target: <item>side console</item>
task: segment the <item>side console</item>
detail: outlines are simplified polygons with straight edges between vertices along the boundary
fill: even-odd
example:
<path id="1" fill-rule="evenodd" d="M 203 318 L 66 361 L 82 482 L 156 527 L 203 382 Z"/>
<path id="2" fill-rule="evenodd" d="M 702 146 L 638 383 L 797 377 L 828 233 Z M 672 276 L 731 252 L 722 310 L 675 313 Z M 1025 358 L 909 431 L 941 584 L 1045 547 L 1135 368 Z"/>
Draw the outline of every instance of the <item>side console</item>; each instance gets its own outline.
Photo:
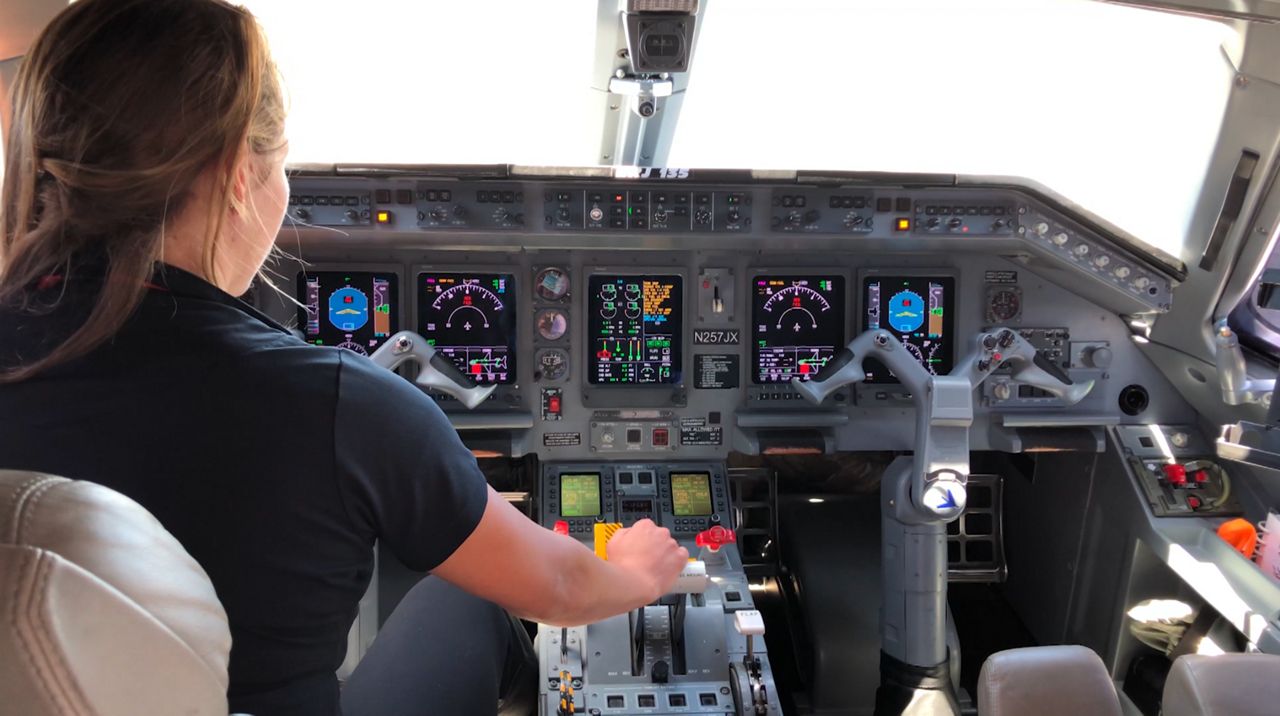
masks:
<path id="1" fill-rule="evenodd" d="M 1113 427 L 1119 447 L 1136 479 L 1154 515 L 1160 517 L 1240 515 L 1243 511 L 1236 496 L 1232 494 L 1230 475 L 1215 457 L 1213 448 L 1194 426 L 1166 426 L 1152 425 Z"/>
<path id="2" fill-rule="evenodd" d="M 557 527 L 594 549 L 597 532 L 611 534 L 611 528 L 596 525 L 630 525 L 646 517 L 667 528 L 691 554 L 691 562 L 674 593 L 640 609 L 593 624 L 567 628 L 539 625 L 538 640 L 541 686 L 540 714 L 781 714 L 763 634 L 763 623 L 755 607 L 736 544 L 724 540 L 731 523 L 731 507 L 724 464 L 691 462 L 687 463 L 545 463 L 540 480 L 541 522 L 550 529 Z"/>

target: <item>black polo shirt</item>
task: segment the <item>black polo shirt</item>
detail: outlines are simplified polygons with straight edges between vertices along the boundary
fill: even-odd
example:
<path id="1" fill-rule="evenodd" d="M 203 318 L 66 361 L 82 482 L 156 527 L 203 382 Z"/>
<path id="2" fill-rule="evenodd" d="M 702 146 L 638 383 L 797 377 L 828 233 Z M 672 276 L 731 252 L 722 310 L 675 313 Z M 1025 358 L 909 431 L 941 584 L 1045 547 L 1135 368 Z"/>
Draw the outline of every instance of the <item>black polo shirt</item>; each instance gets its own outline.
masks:
<path id="1" fill-rule="evenodd" d="M 373 571 L 372 548 L 376 539 L 411 568 L 427 572 L 447 558 L 476 527 L 486 504 L 486 483 L 474 459 L 436 404 L 409 382 L 351 352 L 309 345 L 244 303 L 185 271 L 161 266 L 141 306 L 114 339 L 89 355 L 24 382 L 0 386 L 0 468 L 32 470 L 100 483 L 128 495 L 150 510 L 207 571 L 231 620 L 230 709 L 256 715 L 337 713 L 336 670 L 344 659 L 348 632 Z M 100 285 L 91 275 L 45 284 L 42 299 L 63 296 L 52 313 L 35 317 L 0 307 L 0 366 L 37 356 L 84 319 Z"/>

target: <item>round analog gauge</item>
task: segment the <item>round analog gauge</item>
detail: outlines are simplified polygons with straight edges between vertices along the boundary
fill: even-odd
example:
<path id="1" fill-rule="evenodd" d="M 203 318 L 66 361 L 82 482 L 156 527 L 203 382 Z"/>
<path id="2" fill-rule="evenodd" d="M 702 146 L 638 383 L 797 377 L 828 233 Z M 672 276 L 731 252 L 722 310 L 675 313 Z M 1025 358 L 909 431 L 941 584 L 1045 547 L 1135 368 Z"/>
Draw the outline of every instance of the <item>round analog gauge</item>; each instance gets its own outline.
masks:
<path id="1" fill-rule="evenodd" d="M 566 313 L 559 309 L 548 309 L 538 312 L 535 324 L 539 336 L 545 340 L 552 341 L 558 340 L 564 336 L 568 329 L 568 318 Z"/>
<path id="2" fill-rule="evenodd" d="M 349 350 L 362 355 L 368 356 L 368 352 L 363 346 L 356 342 L 351 340 L 347 340 L 335 346 L 338 348 Z"/>
<path id="3" fill-rule="evenodd" d="M 569 357 L 566 351 L 558 349 L 548 349 L 540 353 L 538 357 L 539 368 L 543 380 L 552 381 L 558 381 L 565 378 L 569 369 Z"/>
<path id="4" fill-rule="evenodd" d="M 535 278 L 535 292 L 540 299 L 547 301 L 557 301 L 565 297 L 570 289 L 570 281 L 568 273 L 562 269 L 554 267 L 549 267 L 540 271 Z"/>
<path id="5" fill-rule="evenodd" d="M 1011 321 L 1019 317 L 1021 310 L 1021 292 L 1014 288 L 1000 288 L 991 290 L 988 296 L 988 316 L 990 321 L 1000 323 Z"/>

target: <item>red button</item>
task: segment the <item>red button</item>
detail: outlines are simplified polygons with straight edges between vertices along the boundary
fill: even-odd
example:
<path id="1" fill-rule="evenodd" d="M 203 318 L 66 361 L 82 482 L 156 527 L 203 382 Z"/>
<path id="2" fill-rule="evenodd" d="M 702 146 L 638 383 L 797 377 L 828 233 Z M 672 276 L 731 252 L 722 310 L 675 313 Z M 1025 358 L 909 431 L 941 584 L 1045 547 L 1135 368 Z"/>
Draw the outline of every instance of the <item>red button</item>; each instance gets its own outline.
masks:
<path id="1" fill-rule="evenodd" d="M 561 401 L 560 397 L 551 397 L 548 402 L 548 413 L 558 415 L 561 413 Z"/>
<path id="2" fill-rule="evenodd" d="M 652 436 L 652 443 L 655 447 L 660 446 L 667 446 L 669 441 L 669 434 L 667 429 L 663 428 L 654 428 Z"/>
<path id="3" fill-rule="evenodd" d="M 1193 510 L 1201 508 L 1202 503 L 1199 497 L 1193 495 L 1187 498 L 1187 505 Z"/>
<path id="4" fill-rule="evenodd" d="M 1168 482 L 1175 485 L 1184 485 L 1187 481 L 1187 477 L 1185 467 L 1177 464 L 1167 464 L 1162 466 L 1162 469 Z"/>
<path id="5" fill-rule="evenodd" d="M 568 536 L 570 531 L 568 522 L 563 520 L 555 521 L 554 528 L 555 533 Z"/>
<path id="6" fill-rule="evenodd" d="M 1208 476 L 1206 471 L 1202 470 L 1197 470 L 1193 475 L 1194 481 L 1197 483 L 1204 483 L 1208 481 Z"/>

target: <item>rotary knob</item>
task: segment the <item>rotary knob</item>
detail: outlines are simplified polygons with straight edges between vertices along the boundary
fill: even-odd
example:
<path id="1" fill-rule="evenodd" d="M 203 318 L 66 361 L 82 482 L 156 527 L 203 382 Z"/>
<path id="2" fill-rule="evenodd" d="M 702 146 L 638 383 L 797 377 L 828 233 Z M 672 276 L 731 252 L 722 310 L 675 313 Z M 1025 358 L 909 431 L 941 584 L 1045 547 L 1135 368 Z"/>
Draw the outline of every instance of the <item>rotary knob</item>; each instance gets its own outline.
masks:
<path id="1" fill-rule="evenodd" d="M 1109 367 L 1113 359 L 1113 354 L 1110 348 L 1105 346 L 1097 346 L 1086 349 L 1083 356 L 1085 362 L 1088 366 L 1099 369 L 1105 369 Z"/>
<path id="2" fill-rule="evenodd" d="M 1002 401 L 1006 401 L 1010 399 L 1012 395 L 1012 390 L 1010 384 L 1006 382 L 999 382 L 994 385 L 992 389 L 993 396 L 998 400 Z"/>

